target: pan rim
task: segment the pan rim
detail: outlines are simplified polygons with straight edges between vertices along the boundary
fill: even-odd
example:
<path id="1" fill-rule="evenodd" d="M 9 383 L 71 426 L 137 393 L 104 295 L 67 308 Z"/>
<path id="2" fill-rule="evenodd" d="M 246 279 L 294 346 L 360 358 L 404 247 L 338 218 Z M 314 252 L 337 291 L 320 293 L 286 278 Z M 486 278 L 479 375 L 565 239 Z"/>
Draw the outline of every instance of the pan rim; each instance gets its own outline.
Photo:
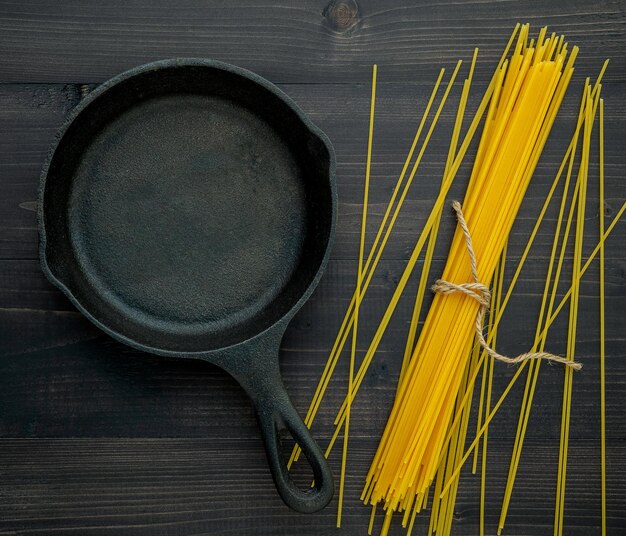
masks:
<path id="1" fill-rule="evenodd" d="M 191 57 L 192 58 L 172 58 L 155 61 L 134 67 L 115 76 L 101 84 L 80 101 L 71 111 L 57 132 L 48 151 L 39 179 L 37 215 L 39 236 L 39 257 L 42 270 L 49 281 L 63 292 L 75 307 L 88 319 L 101 330 L 124 344 L 142 351 L 161 356 L 174 357 L 202 358 L 246 343 L 282 326 L 279 330 L 281 336 L 289 321 L 309 298 L 317 286 L 328 263 L 334 241 L 337 216 L 336 161 L 334 148 L 329 138 L 302 110 L 287 94 L 263 77 L 249 70 L 217 60 Z M 147 345 L 132 338 L 106 325 L 93 315 L 81 302 L 70 288 L 54 274 L 49 264 L 46 252 L 47 238 L 45 220 L 45 190 L 49 169 L 61 141 L 76 118 L 84 112 L 97 99 L 119 83 L 140 74 L 165 68 L 183 68 L 186 67 L 204 67 L 226 71 L 254 82 L 280 99 L 293 111 L 306 129 L 320 140 L 328 152 L 329 157 L 328 172 L 328 183 L 330 191 L 331 211 L 329 231 L 324 254 L 309 284 L 303 293 L 288 310 L 271 324 L 248 338 L 224 347 L 201 350 L 176 350 Z"/>

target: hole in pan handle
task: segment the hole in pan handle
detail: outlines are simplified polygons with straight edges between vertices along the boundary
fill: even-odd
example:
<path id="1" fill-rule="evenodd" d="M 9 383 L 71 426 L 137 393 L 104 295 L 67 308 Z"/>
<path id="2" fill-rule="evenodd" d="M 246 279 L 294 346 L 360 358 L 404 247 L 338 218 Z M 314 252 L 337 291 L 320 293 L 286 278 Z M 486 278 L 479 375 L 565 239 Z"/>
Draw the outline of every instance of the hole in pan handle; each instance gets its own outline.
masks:
<path id="1" fill-rule="evenodd" d="M 269 464 L 276 487 L 283 501 L 294 510 L 305 513 L 309 513 L 319 511 L 329 503 L 333 495 L 333 477 L 327 462 L 320 448 L 312 437 L 308 429 L 297 412 L 282 385 L 280 390 L 275 387 L 274 394 L 271 402 L 256 407 L 258 421 L 263 438 Z M 285 459 L 280 450 L 279 423 L 284 425 L 301 448 L 312 468 L 315 482 L 314 487 L 304 490 L 298 487 L 291 478 L 287 468 Z"/>

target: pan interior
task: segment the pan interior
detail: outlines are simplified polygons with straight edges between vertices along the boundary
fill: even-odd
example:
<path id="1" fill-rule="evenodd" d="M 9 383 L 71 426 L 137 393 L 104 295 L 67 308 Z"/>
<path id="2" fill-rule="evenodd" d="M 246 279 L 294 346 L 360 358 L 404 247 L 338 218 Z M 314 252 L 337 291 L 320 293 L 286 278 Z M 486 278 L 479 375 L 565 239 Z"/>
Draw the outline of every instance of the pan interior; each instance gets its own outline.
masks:
<path id="1" fill-rule="evenodd" d="M 125 315 L 139 315 L 142 321 L 189 330 L 195 323 L 218 330 L 256 315 L 278 296 L 299 264 L 306 227 L 305 191 L 297 162 L 286 145 L 269 125 L 250 111 L 221 98 L 197 95 L 171 95 L 151 99 L 135 106 L 109 123 L 86 149 L 75 174 L 70 198 L 69 231 L 80 264 L 94 286 Z"/>

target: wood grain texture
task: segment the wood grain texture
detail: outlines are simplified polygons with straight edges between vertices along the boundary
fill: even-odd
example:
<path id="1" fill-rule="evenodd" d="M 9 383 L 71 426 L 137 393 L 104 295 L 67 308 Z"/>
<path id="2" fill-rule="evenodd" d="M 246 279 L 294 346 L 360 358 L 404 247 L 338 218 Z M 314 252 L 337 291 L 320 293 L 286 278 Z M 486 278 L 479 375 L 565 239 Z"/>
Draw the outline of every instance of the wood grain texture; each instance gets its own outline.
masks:
<path id="1" fill-rule="evenodd" d="M 413 80 L 434 63 L 449 63 L 461 56 L 469 59 L 475 46 L 481 47 L 491 62 L 497 58 L 515 23 L 520 20 L 550 25 L 584 47 L 584 57 L 597 66 L 607 56 L 617 59 L 624 52 L 624 5 L 620 0 L 608 0 L 591 3 L 585 0 L 569 0 L 565 2 L 505 1 L 436 1 L 376 0 L 248 1 L 237 5 L 221 0 L 208 3 L 195 0 L 184 0 L 173 3 L 161 0 L 151 2 L 116 0 L 107 2 L 70 0 L 59 3 L 46 0 L 19 1 L 0 1 L 1 56 L 0 77 L 7 81 L 54 82 L 101 82 L 120 71 L 138 64 L 165 57 L 198 56 L 231 62 L 258 72 L 276 82 L 344 82 L 368 77 L 371 62 L 387 65 L 386 80 Z M 609 72 L 609 81 L 624 80 L 624 64 Z"/>
<path id="2" fill-rule="evenodd" d="M 1 441 L 0 460 L 4 487 L 13 491 L 4 495 L 0 508 L 3 524 L 0 534 L 107 535 L 159 534 L 168 536 L 246 534 L 275 535 L 301 535 L 366 534 L 368 520 L 362 505 L 353 498 L 360 492 L 361 481 L 354 474 L 347 479 L 347 500 L 344 513 L 345 527 L 337 532 L 332 515 L 307 516 L 288 510 L 273 491 L 273 484 L 264 463 L 260 439 L 236 435 L 238 448 L 233 448 L 234 436 L 212 438 L 210 442 L 203 439 L 104 439 L 44 440 L 6 439 Z M 530 441 L 509 516 L 510 533 L 543 535 L 552 529 L 552 495 L 549 490 L 556 471 L 546 471 L 546 464 L 555 466 L 558 454 L 557 449 Z M 594 442 L 581 442 L 572 446 L 570 456 L 577 458 L 579 470 L 571 477 L 566 516 L 568 534 L 585 535 L 598 532 L 596 512 L 599 507 L 599 488 L 580 476 L 596 468 L 596 458 L 588 455 L 596 446 Z M 455 534 L 477 534 L 478 480 L 466 471 L 462 475 L 455 519 Z M 491 506 L 486 519 L 491 527 L 497 523 L 499 491 L 507 478 L 504 465 L 490 466 L 487 500 Z M 615 534 L 626 520 L 617 494 L 624 489 L 613 473 L 608 488 L 611 492 L 609 526 Z M 354 466 L 365 466 L 369 461 L 375 438 L 354 436 L 351 456 Z M 492 439 L 490 445 L 493 458 L 506 457 L 511 444 Z M 626 455 L 625 446 L 613 445 L 608 450 L 609 460 L 618 460 Z M 425 533 L 426 517 L 417 517 L 417 533 Z M 398 535 L 405 533 L 397 527 L 391 534 Z M 531 513 L 525 503 L 535 502 Z"/>
<path id="3" fill-rule="evenodd" d="M 204 363 L 151 357 L 119 344 L 92 327 L 42 275 L 37 260 L 36 201 L 39 173 L 54 134 L 87 89 L 122 70 L 150 60 L 176 56 L 212 57 L 250 68 L 278 83 L 333 140 L 338 159 L 339 225 L 331 262 L 318 290 L 290 325 L 282 345 L 281 364 L 285 382 L 296 406 L 304 413 L 354 287 L 367 131 L 370 65 L 380 63 L 368 241 L 373 239 L 439 67 L 452 68 L 457 58 L 469 59 L 474 46 L 481 47 L 474 89 L 468 107 L 474 110 L 513 24 L 519 20 L 548 25 L 582 47 L 574 79 L 510 238 L 511 267 L 519 257 L 570 137 L 584 77 L 596 75 L 605 57 L 612 57 L 603 92 L 606 102 L 606 225 L 626 198 L 624 145 L 626 84 L 626 7 L 622 1 L 584 2 L 476 1 L 434 2 L 334 0 L 330 2 L 252 1 L 237 6 L 227 2 L 74 2 L 56 2 L 0 2 L 0 534 L 173 535 L 255 534 L 288 535 L 365 534 L 370 511 L 356 500 L 392 402 L 421 262 L 399 306 L 354 406 L 344 528 L 334 529 L 336 500 L 324 512 L 306 517 L 287 510 L 274 491 L 250 405 L 238 385 L 221 371 Z M 600 508 L 598 341 L 598 262 L 585 275 L 581 291 L 578 354 L 585 370 L 575 376 L 565 517 L 565 534 L 582 535 L 599 532 Z M 619 533 L 626 522 L 626 422 L 622 416 L 626 398 L 626 296 L 625 223 L 617 226 L 606 247 L 606 298 L 608 514 L 610 533 Z M 543 366 L 505 534 L 545 534 L 551 532 L 557 463 L 563 369 Z M 452 92 L 367 296 L 360 323 L 359 357 L 364 354 L 437 193 L 460 88 Z M 551 206 L 503 321 L 499 350 L 511 354 L 526 350 L 532 340 L 557 210 Z M 487 534 L 495 532 L 523 386 L 520 381 L 491 427 L 487 495 Z M 477 534 L 479 478 L 463 471 L 452 534 Z M 322 445 L 328 441 L 335 411 L 345 391 L 347 363 L 342 360 L 313 430 Z M 586 224 L 585 257 L 598 239 L 597 157 L 594 152 Z M 444 218 L 431 274 L 440 274 L 455 225 L 451 210 Z M 565 350 L 566 310 L 550 332 L 549 349 L 557 353 Z M 475 143 L 449 197 L 462 198 Z M 500 365 L 493 385 L 499 394 L 516 369 Z M 306 465 L 298 464 L 295 475 L 305 483 Z M 424 534 L 427 516 L 420 516 L 417 534 Z M 330 460 L 338 475 L 338 450 Z M 571 248 L 564 272 L 570 274 Z M 392 534 L 405 534 L 397 525 Z"/>

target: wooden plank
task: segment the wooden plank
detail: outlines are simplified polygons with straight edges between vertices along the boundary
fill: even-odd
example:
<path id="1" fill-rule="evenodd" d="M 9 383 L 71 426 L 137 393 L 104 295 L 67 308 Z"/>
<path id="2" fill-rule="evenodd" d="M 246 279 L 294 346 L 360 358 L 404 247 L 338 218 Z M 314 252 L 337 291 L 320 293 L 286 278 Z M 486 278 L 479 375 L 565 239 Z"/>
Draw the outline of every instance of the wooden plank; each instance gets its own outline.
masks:
<path id="1" fill-rule="evenodd" d="M 451 63 L 458 58 L 469 59 L 475 46 L 479 46 L 491 63 L 498 57 L 516 22 L 531 22 L 536 31 L 546 24 L 583 48 L 582 60 L 598 66 L 607 56 L 616 60 L 607 80 L 625 80 L 626 68 L 619 60 L 625 43 L 623 3 L 616 1 L 590 4 L 584 0 L 536 3 L 530 0 L 502 3 L 494 1 L 436 2 L 392 0 L 382 4 L 373 0 L 317 0 L 304 4 L 287 0 L 252 0 L 240 5 L 222 1 L 210 3 L 189 0 L 173 3 L 162 1 L 64 2 L 61 7 L 55 2 L 40 1 L 23 3 L 4 0 L 0 4 L 0 27 L 3 37 L 0 43 L 0 79 L 4 81 L 57 82 L 101 82 L 121 71 L 145 62 L 171 57 L 204 57 L 231 62 L 253 70 L 277 82 L 338 82 L 367 81 L 371 63 L 376 62 L 383 66 L 385 80 L 415 80 L 434 63 Z"/>
<path id="2" fill-rule="evenodd" d="M 235 449 L 232 437 L 211 440 L 201 439 L 100 439 L 30 440 L 8 439 L 0 440 L 0 517 L 3 521 L 0 534 L 101 535 L 213 535 L 232 534 L 291 535 L 295 533 L 314 536 L 336 534 L 333 515 L 336 499 L 323 515 L 302 515 L 288 510 L 275 494 L 258 439 L 239 438 Z M 556 463 L 559 447 L 553 443 L 529 441 L 518 485 L 512 500 L 507 532 L 529 535 L 544 534 L 551 529 L 555 475 L 545 467 Z M 570 455 L 578 469 L 569 473 L 566 520 L 567 534 L 580 535 L 596 532 L 599 507 L 598 484 L 587 477 L 597 472 L 597 461 L 588 454 L 596 443 L 581 441 L 571 443 Z M 356 535 L 366 532 L 367 509 L 356 500 L 362 484 L 363 468 L 367 467 L 376 438 L 354 436 L 351 454 L 352 469 L 348 474 L 346 492 L 351 499 L 345 505 L 343 534 Z M 507 468 L 505 462 L 511 444 L 493 437 L 489 444 L 490 459 L 487 494 L 487 527 L 495 528 Z M 478 488 L 480 479 L 466 471 L 462 473 L 453 528 L 459 534 L 477 533 Z M 625 489 L 617 471 L 609 474 L 608 524 L 611 531 L 618 532 L 625 520 L 620 494 Z M 616 463 L 626 455 L 624 444 L 611 443 L 607 451 L 608 459 Z M 417 519 L 417 533 L 424 533 L 429 517 L 420 514 Z M 394 527 L 393 535 L 405 534 L 400 527 Z"/>

